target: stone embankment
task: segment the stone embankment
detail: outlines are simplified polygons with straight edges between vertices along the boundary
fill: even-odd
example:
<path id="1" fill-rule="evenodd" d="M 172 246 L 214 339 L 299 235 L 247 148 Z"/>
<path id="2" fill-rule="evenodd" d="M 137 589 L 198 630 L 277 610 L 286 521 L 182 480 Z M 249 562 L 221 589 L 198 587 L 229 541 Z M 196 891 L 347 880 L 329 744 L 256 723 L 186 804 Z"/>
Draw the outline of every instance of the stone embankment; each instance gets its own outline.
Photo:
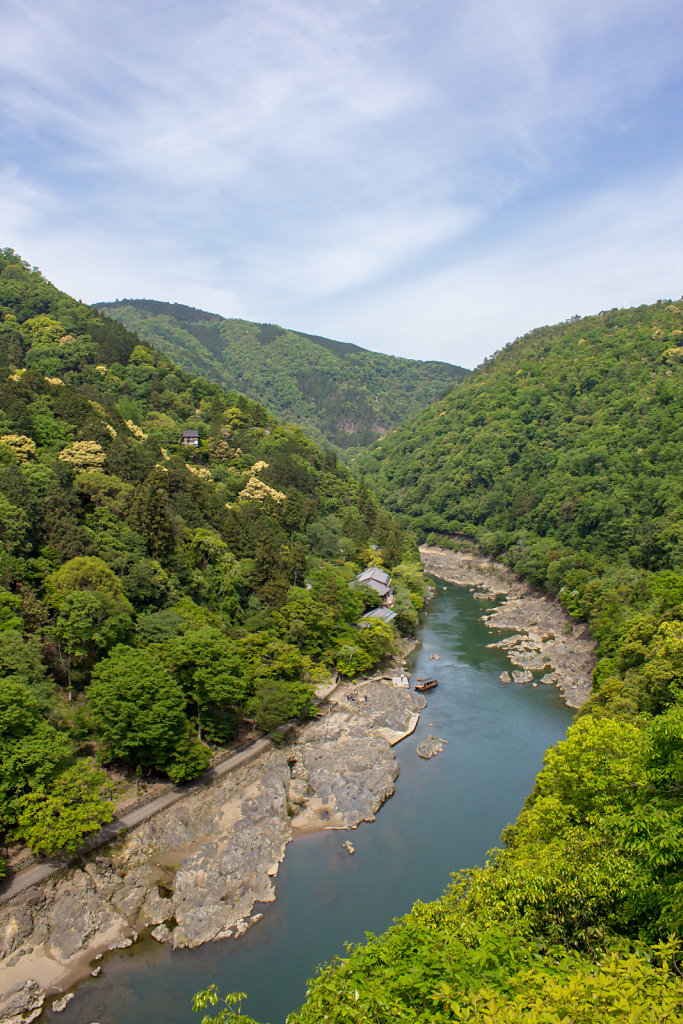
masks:
<path id="1" fill-rule="evenodd" d="M 81 865 L 30 888 L 0 907 L 0 1023 L 23 1024 L 37 1017 L 46 998 L 66 991 L 93 970 L 93 961 L 108 950 L 132 944 L 143 929 L 174 947 L 194 947 L 206 942 L 243 934 L 262 915 L 253 913 L 255 904 L 275 900 L 275 876 L 295 829 L 348 828 L 373 819 L 381 804 L 393 793 L 399 765 L 391 744 L 413 731 L 419 717 L 412 692 L 377 681 L 337 687 L 319 719 L 301 727 L 292 738 L 264 752 L 155 815 L 106 849 L 83 860 Z"/>
<path id="2" fill-rule="evenodd" d="M 435 547 L 421 546 L 420 551 L 423 563 L 427 571 L 447 581 L 469 587 L 477 598 L 501 601 L 498 607 L 481 616 L 489 627 L 513 633 L 490 645 L 505 650 L 511 663 L 517 669 L 500 677 L 503 682 L 554 684 L 558 687 L 566 703 L 575 708 L 582 706 L 590 695 L 592 674 L 595 663 L 595 644 L 587 625 L 573 622 L 558 602 L 533 590 L 529 585 L 504 566 L 485 557 L 468 552 L 455 552 Z"/>

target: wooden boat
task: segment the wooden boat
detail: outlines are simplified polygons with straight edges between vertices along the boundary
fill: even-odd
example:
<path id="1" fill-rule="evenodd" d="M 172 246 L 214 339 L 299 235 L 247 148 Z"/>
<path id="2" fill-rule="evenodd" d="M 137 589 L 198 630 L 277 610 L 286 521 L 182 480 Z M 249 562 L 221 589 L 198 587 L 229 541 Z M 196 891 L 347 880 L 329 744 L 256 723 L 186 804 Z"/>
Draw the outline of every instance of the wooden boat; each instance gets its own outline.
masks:
<path id="1" fill-rule="evenodd" d="M 416 682 L 415 687 L 415 691 L 423 692 L 435 688 L 438 684 L 438 680 L 434 678 Z"/>

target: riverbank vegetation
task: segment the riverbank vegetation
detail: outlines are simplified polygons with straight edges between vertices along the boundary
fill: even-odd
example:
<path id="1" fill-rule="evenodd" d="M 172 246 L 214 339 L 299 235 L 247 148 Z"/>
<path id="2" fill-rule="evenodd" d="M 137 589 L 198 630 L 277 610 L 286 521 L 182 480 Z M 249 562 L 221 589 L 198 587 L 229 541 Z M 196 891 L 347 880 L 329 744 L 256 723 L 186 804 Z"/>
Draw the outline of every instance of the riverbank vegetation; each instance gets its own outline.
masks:
<path id="1" fill-rule="evenodd" d="M 571 616 L 588 621 L 599 644 L 593 694 L 563 742 L 551 750 L 524 809 L 484 867 L 458 873 L 441 901 L 416 907 L 382 936 L 375 936 L 323 970 L 291 1024 L 324 1020 L 354 1022 L 519 1022 L 683 1020 L 680 941 L 683 918 L 683 518 L 681 499 L 683 423 L 683 304 L 664 302 L 631 310 L 618 310 L 536 331 L 509 346 L 433 406 L 373 449 L 361 464 L 384 501 L 430 541 L 455 546 L 472 541 L 560 600 Z"/>
<path id="2" fill-rule="evenodd" d="M 192 373 L 200 373 L 227 389 L 235 389 L 267 406 L 269 410 L 284 419 L 296 423 L 321 444 L 332 444 L 348 454 L 368 445 L 431 402 L 470 371 L 444 362 L 414 360 L 365 350 L 360 347 L 267 324 L 226 318 L 183 305 L 149 300 L 124 300 L 97 306 Z"/>
<path id="3" fill-rule="evenodd" d="M 400 624 L 409 631 L 415 625 L 423 591 L 415 542 L 344 467 L 296 428 L 280 424 L 258 403 L 186 372 L 117 323 L 57 290 L 9 249 L 0 256 L 0 835 L 44 853 L 76 845 L 84 834 L 113 815 L 108 779 L 94 762 L 163 773 L 177 783 L 198 776 L 207 766 L 213 746 L 229 742 L 245 719 L 268 731 L 289 718 L 314 713 L 314 687 L 338 667 L 349 673 L 376 663 L 390 648 L 395 632 L 382 621 L 356 628 L 363 610 L 376 604 L 376 595 L 352 581 L 368 563 L 391 569 Z"/>

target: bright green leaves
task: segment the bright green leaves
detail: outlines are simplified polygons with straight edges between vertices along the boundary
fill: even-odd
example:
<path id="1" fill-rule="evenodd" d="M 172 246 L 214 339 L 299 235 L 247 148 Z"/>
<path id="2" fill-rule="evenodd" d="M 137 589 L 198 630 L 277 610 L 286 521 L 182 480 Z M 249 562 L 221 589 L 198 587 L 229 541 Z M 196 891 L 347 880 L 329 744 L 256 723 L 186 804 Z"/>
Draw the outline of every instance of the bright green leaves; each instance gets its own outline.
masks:
<path id="1" fill-rule="evenodd" d="M 646 775 L 643 760 L 643 735 L 637 727 L 629 723 L 586 717 L 578 720 L 570 729 L 566 740 L 553 747 L 546 753 L 544 767 L 537 779 L 536 791 L 541 797 L 550 793 L 569 809 L 575 821 L 585 821 L 590 814 L 601 814 L 618 809 L 632 806 L 639 790 L 645 785 Z"/>
<path id="2" fill-rule="evenodd" d="M 310 712 L 314 696 L 313 687 L 309 681 L 312 667 L 310 660 L 296 647 L 290 644 L 284 644 L 266 634 L 255 634 L 246 640 L 243 646 L 244 657 L 253 680 L 253 694 L 248 705 L 248 713 L 255 718 L 260 728 L 270 730 L 291 718 L 305 715 Z"/>
<path id="3" fill-rule="evenodd" d="M 253 1019 L 242 1014 L 241 1005 L 246 998 L 246 994 L 237 992 L 230 993 L 224 997 L 219 996 L 216 985 L 212 984 L 207 990 L 201 991 L 194 996 L 192 1002 L 192 1009 L 197 1012 L 223 1004 L 215 1016 L 204 1015 L 201 1020 L 201 1024 L 257 1024 Z"/>
<path id="4" fill-rule="evenodd" d="M 91 761 L 81 760 L 64 771 L 50 782 L 49 786 L 33 788 L 19 800 L 20 810 L 17 827 L 19 834 L 34 852 L 48 855 L 64 848 L 72 852 L 87 834 L 113 818 L 113 804 L 102 796 L 111 788 L 105 772 L 93 769 Z"/>
<path id="5" fill-rule="evenodd" d="M 77 662 L 94 661 L 97 656 L 103 654 L 117 643 L 123 641 L 132 630 L 131 607 L 126 599 L 116 598 L 106 592 L 85 590 L 68 594 L 62 602 L 53 631 L 55 636 L 63 645 L 66 652 Z"/>
<path id="6" fill-rule="evenodd" d="M 78 556 L 66 562 L 56 571 L 50 575 L 46 582 L 47 593 L 55 607 L 60 608 L 67 596 L 77 591 L 98 591 L 120 599 L 124 598 L 120 581 L 105 562 L 98 557 L 86 556 Z"/>
<path id="7" fill-rule="evenodd" d="M 598 1020 L 654 1024 L 683 1019 L 683 993 L 677 966 L 681 945 L 666 941 L 650 949 L 631 950 L 626 943 L 616 944 L 600 957 L 587 956 L 561 944 L 551 945 L 534 935 L 524 922 L 487 921 L 481 912 L 473 916 L 467 899 L 453 904 L 416 905 L 410 913 L 381 936 L 368 936 L 364 945 L 353 948 L 347 958 L 334 960 L 310 985 L 303 1008 L 288 1018 L 288 1024 L 316 1024 L 324 1020 L 347 1024 L 513 1024 L 595 1024 Z"/>
<path id="8" fill-rule="evenodd" d="M 213 742 L 225 742 L 234 736 L 239 720 L 239 712 L 243 712 L 253 688 L 251 674 L 245 670 L 242 646 L 214 627 L 206 625 L 187 632 L 184 636 L 172 639 L 161 646 L 160 651 L 165 663 L 182 687 L 189 710 L 196 715 L 199 734 Z"/>
<path id="9" fill-rule="evenodd" d="M 678 696 L 683 694 L 683 622 L 679 621 L 663 622 L 647 649 L 647 661 L 642 673 L 646 681 L 650 700 L 649 710 L 656 713 L 669 704 Z"/>
<path id="10" fill-rule="evenodd" d="M 95 667 L 88 693 L 88 706 L 95 725 L 105 743 L 109 759 L 123 759 L 134 765 L 149 766 L 164 769 L 171 760 L 174 749 L 183 736 L 185 723 L 184 695 L 159 656 L 148 650 L 138 650 L 120 645 Z"/>
<path id="11" fill-rule="evenodd" d="M 572 1024 L 594 1024 L 598 1022 L 637 1022 L 641 1024 L 659 1024 L 680 1019 L 683 1014 L 683 994 L 677 972 L 666 963 L 656 966 L 643 956 L 614 954 L 598 965 L 575 956 L 566 957 L 561 970 L 554 969 L 547 960 L 532 969 L 513 976 L 505 990 L 487 987 L 475 993 L 461 993 L 457 1002 L 451 998 L 449 1024 Z"/>
<path id="12" fill-rule="evenodd" d="M 70 688 L 74 669 L 77 681 L 85 682 L 95 661 L 119 642 L 125 640 L 132 630 L 132 607 L 124 595 L 120 580 L 101 558 L 82 556 L 70 560 L 49 576 L 46 583 L 48 595 L 57 612 L 51 632 L 57 642 L 61 665 Z"/>

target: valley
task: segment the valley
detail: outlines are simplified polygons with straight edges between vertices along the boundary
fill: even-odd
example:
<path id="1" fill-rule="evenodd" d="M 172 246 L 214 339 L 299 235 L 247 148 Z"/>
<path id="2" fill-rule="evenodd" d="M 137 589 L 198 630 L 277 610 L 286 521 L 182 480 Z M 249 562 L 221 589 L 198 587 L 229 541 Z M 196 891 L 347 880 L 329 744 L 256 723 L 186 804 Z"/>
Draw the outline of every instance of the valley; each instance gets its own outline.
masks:
<path id="1" fill-rule="evenodd" d="M 331 398 L 337 420 L 315 421 L 315 440 L 273 416 L 281 374 L 269 382 L 268 359 L 245 355 L 258 369 L 251 398 L 198 375 L 189 353 L 215 339 L 284 346 L 277 360 L 301 356 L 322 370 L 309 408 L 291 399 L 303 423 L 336 374 L 356 388 L 357 349 L 265 325 L 220 321 L 188 307 L 137 310 L 188 334 L 185 369 L 129 329 L 59 291 L 9 249 L 0 259 L 0 822 L 5 844 L 65 856 L 114 815 L 117 779 L 183 784 L 201 776 L 211 759 L 258 727 L 274 745 L 212 787 L 178 802 L 66 875 L 7 905 L 0 966 L 9 981 L 4 1020 L 18 1023 L 91 967 L 90 958 L 143 932 L 173 951 L 243 938 L 245 978 L 263 971 L 258 934 L 271 936 L 269 902 L 285 847 L 296 830 L 295 850 L 323 850 L 338 868 L 334 832 L 370 820 L 402 779 L 369 833 L 397 813 L 413 820 L 416 846 L 408 848 L 396 820 L 366 885 L 384 894 L 376 925 L 346 897 L 338 933 L 323 912 L 300 926 L 317 937 L 303 956 L 307 973 L 334 956 L 305 992 L 300 971 L 284 1002 L 265 1000 L 263 1012 L 301 1024 L 327 1019 L 387 1022 L 484 1021 L 482 1006 L 511 1024 L 623 1014 L 622 991 L 648 1024 L 664 1006 L 668 1020 L 680 1019 L 681 825 L 683 594 L 681 307 L 675 300 L 572 319 L 519 338 L 465 377 L 453 377 L 434 399 L 412 384 L 395 422 L 352 395 Z M 413 675 L 440 675 L 419 725 L 412 695 L 379 682 L 341 686 L 341 706 L 317 706 L 332 678 L 366 679 L 401 658 L 415 636 L 423 640 L 407 664 Z M 414 864 L 432 842 L 440 851 L 427 888 L 416 887 Z M 460 848 L 444 824 L 452 814 L 466 832 L 487 819 L 478 841 Z M 372 372 L 400 387 L 418 368 L 396 363 L 396 378 L 371 357 Z M 362 845 L 342 871 L 360 885 Z M 413 741 L 437 758 L 403 758 Z M 442 774 L 458 750 L 457 787 Z M 547 710 L 559 708 L 558 728 L 540 728 Z M 459 717 L 465 692 L 475 700 L 473 718 Z M 512 739 L 515 708 L 532 710 Z M 301 917 L 278 897 L 290 916 L 277 945 Z M 323 892 L 333 878 L 323 860 L 317 867 Z M 502 777 L 513 787 L 494 816 Z M 466 791 L 471 818 L 451 810 Z M 425 568 L 438 580 L 427 608 Z M 492 772 L 500 742 L 508 752 L 504 768 Z M 219 952 L 200 961 L 219 977 Z M 79 1020 L 76 998 L 61 1019 Z M 440 732 L 438 707 L 455 731 Z M 394 752 L 389 737 L 411 734 Z M 292 720 L 297 738 L 279 740 Z M 359 943 L 341 954 L 343 938 Z"/>

